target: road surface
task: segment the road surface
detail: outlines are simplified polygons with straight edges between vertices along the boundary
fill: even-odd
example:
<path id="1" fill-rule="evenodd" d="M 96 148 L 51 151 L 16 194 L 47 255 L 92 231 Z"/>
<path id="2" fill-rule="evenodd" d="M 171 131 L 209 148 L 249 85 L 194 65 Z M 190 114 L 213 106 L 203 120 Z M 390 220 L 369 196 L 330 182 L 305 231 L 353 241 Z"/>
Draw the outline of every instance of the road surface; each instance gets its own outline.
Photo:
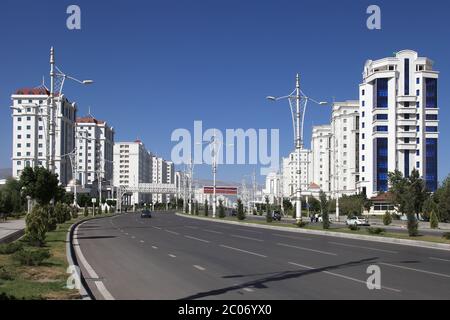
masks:
<path id="1" fill-rule="evenodd" d="M 139 214 L 129 214 L 89 221 L 78 228 L 76 237 L 84 259 L 89 266 L 81 268 L 96 299 L 213 299 L 218 300 L 241 299 L 400 299 L 450 299 L 450 251 L 445 251 L 323 236 L 318 236 L 224 224 L 208 221 L 191 219 L 170 213 L 155 213 L 153 219 L 141 219 Z M 369 290 L 366 282 L 369 276 L 367 269 L 374 264 L 381 269 L 381 290 Z"/>

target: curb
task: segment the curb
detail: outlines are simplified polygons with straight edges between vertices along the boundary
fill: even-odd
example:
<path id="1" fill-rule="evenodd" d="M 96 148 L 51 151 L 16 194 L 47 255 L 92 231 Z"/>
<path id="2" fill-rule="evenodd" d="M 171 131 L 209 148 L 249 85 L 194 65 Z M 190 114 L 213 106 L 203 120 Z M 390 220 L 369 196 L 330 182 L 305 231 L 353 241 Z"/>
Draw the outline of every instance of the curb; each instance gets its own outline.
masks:
<path id="1" fill-rule="evenodd" d="M 208 218 L 204 218 L 176 213 L 177 216 L 184 217 L 190 219 L 204 220 L 221 223 L 252 227 L 256 228 L 290 232 L 333 237 L 368 241 L 401 245 L 440 250 L 450 251 L 450 245 L 446 244 L 428 242 L 417 240 L 386 238 L 364 235 L 355 235 L 343 233 L 326 231 L 302 229 L 298 228 L 298 229 L 286 227 L 270 226 L 251 223 L 242 223 L 233 221 L 219 220 Z"/>
<path id="2" fill-rule="evenodd" d="M 7 244 L 15 241 L 20 239 L 25 233 L 25 229 L 21 229 L 14 232 L 1 239 L 0 240 L 0 244 Z"/>

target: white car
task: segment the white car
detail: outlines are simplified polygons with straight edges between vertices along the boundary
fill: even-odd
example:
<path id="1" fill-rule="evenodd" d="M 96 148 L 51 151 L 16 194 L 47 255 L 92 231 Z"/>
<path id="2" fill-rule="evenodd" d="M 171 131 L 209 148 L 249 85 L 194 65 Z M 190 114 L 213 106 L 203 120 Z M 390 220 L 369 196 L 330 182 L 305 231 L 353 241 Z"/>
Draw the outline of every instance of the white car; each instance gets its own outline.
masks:
<path id="1" fill-rule="evenodd" d="M 369 225 L 367 220 L 362 218 L 354 217 L 346 220 L 346 225 L 366 226 Z"/>

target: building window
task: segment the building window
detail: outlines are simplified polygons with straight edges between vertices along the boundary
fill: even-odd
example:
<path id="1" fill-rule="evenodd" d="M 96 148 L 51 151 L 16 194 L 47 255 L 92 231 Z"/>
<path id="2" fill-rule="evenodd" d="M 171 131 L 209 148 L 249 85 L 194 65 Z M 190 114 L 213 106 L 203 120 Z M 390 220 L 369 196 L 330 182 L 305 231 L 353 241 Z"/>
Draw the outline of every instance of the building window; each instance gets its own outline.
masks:
<path id="1" fill-rule="evenodd" d="M 416 156 L 420 156 L 420 150 L 417 150 L 416 152 Z"/>
<path id="2" fill-rule="evenodd" d="M 425 81 L 426 83 L 426 108 L 437 108 L 437 79 L 428 78 L 427 77 Z"/>
<path id="3" fill-rule="evenodd" d="M 376 80 L 376 108 L 387 108 L 388 106 L 388 79 L 386 78 L 381 78 Z"/>
<path id="4" fill-rule="evenodd" d="M 410 142 L 410 138 L 405 138 L 404 141 L 405 144 L 409 144 Z"/>
<path id="5" fill-rule="evenodd" d="M 377 173 L 377 191 L 381 191 L 388 192 L 388 138 L 377 138 L 376 141 L 376 150 L 377 154 L 376 157 L 377 165 L 376 163 Z"/>
<path id="6" fill-rule="evenodd" d="M 365 90 L 363 88 L 362 92 L 362 96 L 366 95 L 365 94 Z"/>
<path id="7" fill-rule="evenodd" d="M 388 130 L 388 126 L 377 126 L 375 127 L 377 132 L 387 132 Z"/>
<path id="8" fill-rule="evenodd" d="M 420 78 L 416 78 L 416 84 L 420 84 Z"/>
<path id="9" fill-rule="evenodd" d="M 21 161 L 17 161 L 17 165 L 20 166 L 21 165 Z"/>
<path id="10" fill-rule="evenodd" d="M 437 133 L 438 131 L 438 127 L 434 126 L 427 126 L 426 128 L 426 132 Z"/>
<path id="11" fill-rule="evenodd" d="M 410 175 L 410 155 L 409 151 L 405 151 L 404 162 L 405 173 L 405 177 L 408 178 Z"/>
<path id="12" fill-rule="evenodd" d="M 388 120 L 388 114 L 377 114 L 376 119 L 379 120 Z"/>
<path id="13" fill-rule="evenodd" d="M 409 95 L 410 93 L 409 89 L 410 73 L 410 61 L 409 59 L 405 59 L 404 62 L 404 93 L 405 95 Z"/>
<path id="14" fill-rule="evenodd" d="M 18 122 L 21 122 L 22 120 L 21 116 L 20 118 L 19 116 L 17 119 Z"/>
<path id="15" fill-rule="evenodd" d="M 426 116 L 426 120 L 430 121 L 434 121 L 438 120 L 438 115 L 434 114 L 427 114 Z"/>
<path id="16" fill-rule="evenodd" d="M 438 170 L 437 165 L 438 147 L 438 143 L 437 139 L 433 138 L 434 139 L 426 139 L 426 185 L 428 190 L 432 192 L 436 191 L 438 185 L 437 176 Z"/>
<path id="17" fill-rule="evenodd" d="M 362 150 L 365 150 L 365 144 L 362 144 Z"/>
<path id="18" fill-rule="evenodd" d="M 417 96 L 420 96 L 420 90 L 417 90 L 416 93 Z"/>
<path id="19" fill-rule="evenodd" d="M 416 162 L 416 168 L 419 169 L 420 167 L 420 162 Z"/>

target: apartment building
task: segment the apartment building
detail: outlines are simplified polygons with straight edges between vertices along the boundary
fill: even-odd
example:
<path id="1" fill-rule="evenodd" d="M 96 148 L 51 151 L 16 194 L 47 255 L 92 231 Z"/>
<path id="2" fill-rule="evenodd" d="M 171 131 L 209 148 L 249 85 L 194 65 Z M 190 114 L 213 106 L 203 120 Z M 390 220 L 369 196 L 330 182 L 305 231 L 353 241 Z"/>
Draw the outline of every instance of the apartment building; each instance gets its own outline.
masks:
<path id="1" fill-rule="evenodd" d="M 431 191 L 437 190 L 438 181 L 437 162 L 439 110 L 437 88 L 439 72 L 432 69 L 434 62 L 425 57 L 420 57 L 417 52 L 410 50 L 403 50 L 390 57 L 374 61 L 370 60 L 365 63 L 363 74 L 363 81 L 360 86 L 360 145 L 359 149 L 360 163 L 360 180 L 357 185 L 360 192 L 364 192 L 370 197 L 388 190 L 388 173 L 397 170 L 408 176 L 413 169 L 417 169 L 425 180 L 427 188 Z"/>
<path id="2" fill-rule="evenodd" d="M 67 185 L 72 178 L 72 168 L 68 154 L 73 152 L 75 148 L 75 122 L 77 110 L 76 104 L 71 102 L 63 95 L 56 95 L 54 112 L 51 112 L 49 105 L 49 97 L 50 93 L 48 89 L 42 86 L 37 88 L 25 88 L 17 90 L 11 97 L 12 101 L 13 135 L 12 162 L 12 177 L 19 178 L 24 167 L 36 167 L 41 166 L 51 168 L 51 160 L 52 154 L 54 154 L 55 166 L 55 173 L 57 174 L 62 185 Z M 48 123 L 54 123 L 55 129 L 55 134 L 50 134 L 52 131 Z"/>
<path id="3" fill-rule="evenodd" d="M 310 169 L 310 183 L 313 183 L 319 186 L 321 190 L 326 193 L 330 193 L 331 189 L 331 150 L 332 136 L 331 125 L 314 126 L 312 130 Z"/>

